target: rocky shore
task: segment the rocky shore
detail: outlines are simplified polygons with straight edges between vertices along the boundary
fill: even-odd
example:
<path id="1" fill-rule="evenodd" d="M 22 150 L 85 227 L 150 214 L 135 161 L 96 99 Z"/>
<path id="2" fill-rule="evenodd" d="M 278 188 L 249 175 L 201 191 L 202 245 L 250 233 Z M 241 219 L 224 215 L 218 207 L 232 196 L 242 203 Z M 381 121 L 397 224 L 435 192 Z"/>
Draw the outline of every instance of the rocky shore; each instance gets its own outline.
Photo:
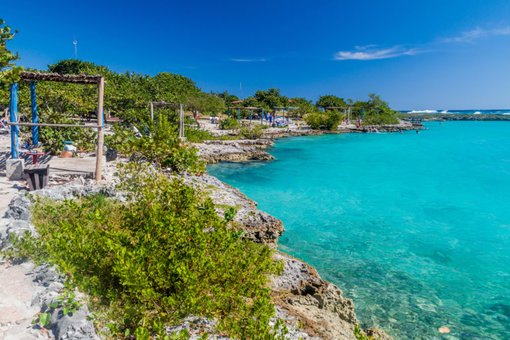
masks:
<path id="1" fill-rule="evenodd" d="M 288 330 L 287 339 L 356 339 L 355 329 L 360 329 L 360 323 L 356 316 L 353 302 L 344 296 L 338 287 L 322 279 L 314 268 L 301 261 L 283 253 L 275 251 L 275 259 L 284 262 L 284 270 L 280 276 L 272 278 L 269 286 L 276 310 L 276 316 L 286 323 Z M 0 322 L 0 337 L 16 339 L 15 334 L 19 334 L 28 339 L 99 339 L 90 320 L 85 297 L 79 310 L 71 316 L 63 314 L 60 309 L 51 310 L 51 322 L 47 329 L 34 326 L 30 322 L 41 312 L 47 312 L 51 303 L 62 289 L 64 281 L 53 267 L 43 266 L 38 267 L 29 262 L 14 265 L 3 261 L 3 265 L 23 273 L 27 294 L 25 301 L 28 317 L 14 323 Z M 218 213 L 222 215 L 224 209 L 231 206 L 236 208 L 237 214 L 234 220 L 237 227 L 243 230 L 245 237 L 255 242 L 264 243 L 276 250 L 278 238 L 285 232 L 282 222 L 257 208 L 257 204 L 238 190 L 207 174 L 199 176 L 184 175 L 185 182 L 198 188 L 209 194 L 217 206 Z M 322 132 L 278 131 L 272 134 L 271 139 L 224 141 L 211 141 L 195 145 L 200 155 L 209 163 L 225 161 L 271 160 L 272 156 L 265 150 L 273 145 L 272 139 L 307 134 L 318 134 Z M 9 235 L 27 232 L 37 235 L 30 219 L 30 201 L 22 190 L 11 202 L 0 223 L 0 248 L 9 248 Z M 100 184 L 80 177 L 52 183 L 49 188 L 37 192 L 37 195 L 43 195 L 58 200 L 83 196 L 100 191 L 111 197 L 120 197 L 112 188 L 112 176 L 107 174 L 107 180 Z M 168 329 L 169 334 L 187 328 L 192 335 L 191 339 L 198 339 L 201 331 L 213 332 L 215 321 L 193 316 L 184 320 L 182 325 Z M 380 329 L 368 329 L 361 332 L 378 339 L 392 339 Z M 12 278 L 12 273 L 5 270 L 1 272 L 8 280 Z M 222 336 L 211 334 L 210 339 L 227 339 Z M 109 172 L 113 173 L 114 164 L 109 163 Z"/>

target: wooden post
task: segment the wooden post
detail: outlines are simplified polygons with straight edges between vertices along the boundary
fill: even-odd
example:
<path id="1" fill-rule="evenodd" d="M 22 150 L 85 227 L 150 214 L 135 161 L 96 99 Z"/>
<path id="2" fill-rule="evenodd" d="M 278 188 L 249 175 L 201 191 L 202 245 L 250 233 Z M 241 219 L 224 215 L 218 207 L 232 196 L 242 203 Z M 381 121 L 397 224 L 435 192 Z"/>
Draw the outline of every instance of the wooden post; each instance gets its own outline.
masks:
<path id="1" fill-rule="evenodd" d="M 150 102 L 150 114 L 151 122 L 154 121 L 154 107 L 153 102 Z"/>
<path id="2" fill-rule="evenodd" d="M 180 112 L 179 118 L 179 135 L 180 139 L 184 139 L 185 138 L 184 131 L 184 111 L 183 104 L 180 104 L 180 109 L 179 114 Z"/>
<path id="3" fill-rule="evenodd" d="M 97 141 L 96 162 L 96 181 L 100 181 L 102 178 L 102 161 L 103 155 L 104 133 L 104 114 L 103 110 L 104 94 L 104 77 L 101 77 L 98 86 L 98 95 L 97 118 L 97 123 L 98 127 L 97 129 L 98 137 Z"/>
<path id="4" fill-rule="evenodd" d="M 38 124 L 39 120 L 38 113 L 37 101 L 36 90 L 36 81 L 31 81 L 30 84 L 31 106 L 32 123 L 34 124 Z M 36 147 L 39 143 L 39 126 L 35 125 L 33 126 L 32 127 L 32 144 Z"/>

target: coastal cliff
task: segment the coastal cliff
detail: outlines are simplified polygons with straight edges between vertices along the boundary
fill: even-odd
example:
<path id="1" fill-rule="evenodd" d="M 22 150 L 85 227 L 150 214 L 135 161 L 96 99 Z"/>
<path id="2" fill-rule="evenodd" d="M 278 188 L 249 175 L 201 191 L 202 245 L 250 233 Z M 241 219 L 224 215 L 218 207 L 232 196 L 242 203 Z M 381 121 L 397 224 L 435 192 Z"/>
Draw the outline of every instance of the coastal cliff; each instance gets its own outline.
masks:
<path id="1" fill-rule="evenodd" d="M 327 339 L 356 339 L 355 329 L 360 327 L 360 323 L 356 316 L 353 302 L 344 296 L 338 287 L 322 279 L 314 268 L 307 264 L 284 253 L 278 252 L 274 255 L 276 260 L 283 261 L 284 267 L 282 274 L 274 278 L 271 283 L 273 301 L 279 310 L 284 314 L 284 318 L 294 320 L 289 326 L 294 327 L 297 323 L 303 333 L 300 338 Z M 244 233 L 244 237 L 248 238 L 255 242 L 264 243 L 275 249 L 279 238 L 284 231 L 282 222 L 257 208 L 257 204 L 238 190 L 224 183 L 212 176 L 206 174 L 201 176 L 187 176 L 186 181 L 195 186 L 207 191 L 219 207 L 235 205 L 238 211 L 235 221 Z M 377 339 L 393 339 L 380 329 L 366 329 L 365 333 Z"/>

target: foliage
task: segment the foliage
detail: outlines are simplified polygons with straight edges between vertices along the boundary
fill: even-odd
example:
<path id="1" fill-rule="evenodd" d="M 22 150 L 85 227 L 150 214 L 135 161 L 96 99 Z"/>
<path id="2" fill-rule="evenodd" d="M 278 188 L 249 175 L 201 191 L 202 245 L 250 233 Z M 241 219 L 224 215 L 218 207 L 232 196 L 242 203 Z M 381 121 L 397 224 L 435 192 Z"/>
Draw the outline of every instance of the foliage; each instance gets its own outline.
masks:
<path id="1" fill-rule="evenodd" d="M 117 73 L 104 66 L 84 61 L 69 59 L 48 66 L 48 71 L 63 74 L 99 74 L 104 76 L 106 81 L 104 99 L 104 111 L 122 119 L 128 123 L 144 124 L 149 122 L 149 115 L 148 104 L 152 101 L 163 101 L 176 104 L 181 103 L 186 104 L 190 109 L 209 114 L 216 114 L 224 110 L 224 100 L 212 94 L 202 92 L 191 79 L 175 74 L 163 72 L 152 77 L 131 72 Z M 64 112 L 69 116 L 73 115 L 81 117 L 95 115 L 97 96 L 97 88 L 89 85 L 38 82 L 38 100 L 41 111 L 41 117 L 44 117 L 45 111 L 49 107 L 58 112 Z M 27 111 L 30 104 L 28 90 L 20 91 L 20 112 Z M 8 98 L 1 97 L 0 104 L 7 104 Z"/>
<path id="2" fill-rule="evenodd" d="M 227 107 L 235 105 L 232 103 L 239 100 L 239 97 L 230 93 L 226 91 L 223 92 L 215 94 L 219 97 L 224 100 L 225 104 Z"/>
<path id="3" fill-rule="evenodd" d="M 87 151 L 94 151 L 96 146 L 95 142 L 97 138 L 97 133 L 95 130 L 82 128 L 43 127 L 39 129 L 40 142 L 44 145 L 45 151 L 55 155 L 62 151 L 64 146 L 64 141 L 73 141 L 73 145 L 75 145 L 78 150 Z M 47 110 L 43 121 L 41 122 L 48 123 L 77 124 L 73 120 L 68 117 L 57 113 L 51 109 Z"/>
<path id="4" fill-rule="evenodd" d="M 307 124 L 311 129 L 330 130 L 336 130 L 339 124 L 343 117 L 343 115 L 337 111 L 327 111 L 325 112 L 318 112 L 312 113 L 305 115 L 304 119 Z"/>
<path id="5" fill-rule="evenodd" d="M 130 155 L 132 151 L 131 147 L 135 142 L 136 137 L 134 130 L 118 124 L 114 124 L 112 128 L 112 133 L 105 135 L 105 144 L 108 148 L 113 149 L 125 155 Z"/>
<path id="6" fill-rule="evenodd" d="M 297 108 L 289 111 L 288 114 L 291 116 L 298 117 L 302 117 L 307 114 L 316 112 L 318 110 L 317 109 L 311 101 L 304 98 L 298 98 L 293 98 L 289 100 L 290 107 L 291 106 Z"/>
<path id="7" fill-rule="evenodd" d="M 178 323 L 181 318 L 190 314 L 218 318 L 218 329 L 234 338 L 270 339 L 274 331 L 267 325 L 274 314 L 274 307 L 270 302 L 269 290 L 266 286 L 269 275 L 281 271 L 281 264 L 273 261 L 271 248 L 242 238 L 241 233 L 229 227 L 233 212 L 229 210 L 227 216 L 219 217 L 212 201 L 203 193 L 185 184 L 179 179 L 171 179 L 144 165 L 130 164 L 120 169 L 122 181 L 119 188 L 127 193 L 128 199 L 124 202 L 108 199 L 101 195 L 57 202 L 42 198 L 37 201 L 32 211 L 34 221 L 41 241 L 33 243 L 33 237 L 25 236 L 24 242 L 45 249 L 32 252 L 46 255 L 44 260 L 58 267 L 60 271 L 73 279 L 80 289 L 91 296 L 92 309 L 96 310 L 98 329 L 108 325 L 114 336 L 122 337 L 131 334 L 147 340 L 150 335 L 164 335 L 164 326 Z"/>
<path id="8" fill-rule="evenodd" d="M 208 131 L 199 129 L 186 128 L 188 129 L 185 129 L 185 136 L 187 141 L 193 143 L 199 143 L 207 140 L 211 140 L 218 139 Z"/>
<path id="9" fill-rule="evenodd" d="M 239 130 L 239 134 L 241 138 L 248 139 L 258 139 L 262 137 L 263 133 L 263 128 L 260 124 L 255 124 L 250 127 L 243 127 Z"/>
<path id="10" fill-rule="evenodd" d="M 0 19 L 0 86 L 5 87 L 10 84 L 11 84 L 17 80 L 18 74 L 21 69 L 13 64 L 18 59 L 18 55 L 13 53 L 9 50 L 8 50 L 6 45 L 8 41 L 13 39 L 17 31 L 13 32 L 11 28 L 5 24 L 4 20 Z"/>
<path id="11" fill-rule="evenodd" d="M 232 117 L 228 117 L 220 121 L 219 126 L 220 129 L 223 130 L 230 130 L 237 129 L 239 128 L 239 124 L 238 120 Z"/>
<path id="12" fill-rule="evenodd" d="M 148 133 L 138 138 L 130 139 L 127 148 L 134 155 L 138 154 L 142 158 L 163 168 L 167 168 L 177 172 L 201 173 L 205 171 L 205 164 L 198 156 L 195 149 L 181 144 L 178 134 L 176 126 L 172 124 L 162 115 L 159 120 L 148 125 Z"/>
<path id="13" fill-rule="evenodd" d="M 355 325 L 354 330 L 354 335 L 357 340 L 373 340 L 375 339 L 371 336 L 367 336 L 363 331 L 358 325 Z"/>
<path id="14" fill-rule="evenodd" d="M 398 113 L 390 108 L 387 102 L 383 101 L 378 95 L 374 94 L 369 94 L 369 100 L 365 102 L 360 101 L 353 103 L 353 115 L 363 119 L 363 125 L 375 125 L 394 124 L 398 124 Z"/>
<path id="15" fill-rule="evenodd" d="M 344 99 L 341 98 L 333 95 L 322 95 L 324 96 L 320 96 L 316 103 L 316 106 L 321 108 L 326 109 L 330 107 L 337 108 L 341 107 L 345 107 L 348 105 L 347 104 Z"/>
<path id="16" fill-rule="evenodd" d="M 258 104 L 257 107 L 261 107 L 267 110 L 272 110 L 276 107 L 284 107 L 288 106 L 288 98 L 280 94 L 280 89 L 272 88 L 264 91 L 260 90 L 255 92 L 254 98 Z"/>
<path id="17" fill-rule="evenodd" d="M 224 100 L 217 96 L 213 94 L 205 93 L 200 93 L 195 96 L 191 97 L 187 100 L 187 107 L 195 114 L 199 112 L 205 114 L 213 116 L 217 116 L 219 113 L 223 112 L 226 108 Z"/>

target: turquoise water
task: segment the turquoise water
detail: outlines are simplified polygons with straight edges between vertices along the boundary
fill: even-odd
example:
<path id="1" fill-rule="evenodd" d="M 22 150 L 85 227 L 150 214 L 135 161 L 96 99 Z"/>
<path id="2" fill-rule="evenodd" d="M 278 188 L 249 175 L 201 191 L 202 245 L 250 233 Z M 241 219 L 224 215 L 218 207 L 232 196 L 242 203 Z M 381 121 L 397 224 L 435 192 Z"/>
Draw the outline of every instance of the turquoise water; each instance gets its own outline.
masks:
<path id="1" fill-rule="evenodd" d="M 241 190 L 258 203 L 260 208 L 281 219 L 287 230 L 280 239 L 280 249 L 316 266 L 322 276 L 338 285 L 355 303 L 358 316 L 366 326 L 378 325 L 397 338 L 510 339 L 510 122 L 450 122 L 427 124 L 427 130 L 420 133 L 388 134 L 350 134 L 292 138 L 279 140 L 271 151 L 276 161 L 239 164 L 225 163 L 209 167 L 209 172 Z M 440 326 L 447 326 L 452 330 L 448 337 L 437 333 Z"/>

